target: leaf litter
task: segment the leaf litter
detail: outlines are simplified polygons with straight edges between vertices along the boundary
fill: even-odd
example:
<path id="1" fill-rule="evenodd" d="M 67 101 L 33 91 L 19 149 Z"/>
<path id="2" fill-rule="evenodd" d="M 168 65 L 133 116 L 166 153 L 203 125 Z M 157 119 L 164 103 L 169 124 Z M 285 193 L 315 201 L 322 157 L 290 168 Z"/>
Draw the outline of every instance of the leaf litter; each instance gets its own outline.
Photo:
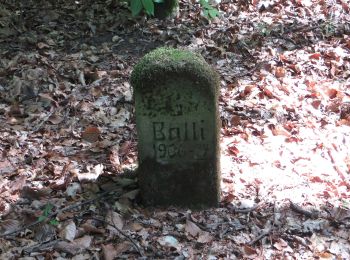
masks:
<path id="1" fill-rule="evenodd" d="M 193 1 L 180 1 L 180 16 L 164 21 L 141 18 L 131 19 L 126 6 L 115 1 L 81 3 L 72 1 L 47 1 L 40 7 L 33 0 L 17 4 L 7 0 L 0 4 L 0 118 L 2 126 L 0 132 L 0 259 L 12 259 L 24 256 L 34 259 L 57 258 L 89 259 L 144 258 L 190 259 L 199 258 L 217 259 L 296 258 L 349 259 L 350 191 L 349 183 L 350 157 L 349 151 L 350 101 L 350 27 L 349 1 L 281 1 L 216 1 L 221 16 L 210 21 L 200 16 L 200 7 Z M 171 208 L 167 209 L 144 208 L 139 205 L 137 181 L 133 173 L 137 165 L 137 146 L 130 74 L 137 60 L 150 50 L 163 45 L 184 48 L 201 53 L 221 76 L 220 110 L 222 123 L 221 136 L 222 201 L 219 208 L 201 211 Z"/>

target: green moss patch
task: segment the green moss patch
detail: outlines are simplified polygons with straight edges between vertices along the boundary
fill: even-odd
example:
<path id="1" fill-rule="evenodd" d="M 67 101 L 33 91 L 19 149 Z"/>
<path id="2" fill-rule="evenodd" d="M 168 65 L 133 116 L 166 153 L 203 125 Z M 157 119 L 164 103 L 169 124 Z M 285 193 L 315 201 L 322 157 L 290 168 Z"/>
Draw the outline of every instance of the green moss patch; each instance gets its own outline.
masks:
<path id="1" fill-rule="evenodd" d="M 194 53 L 189 51 L 169 48 L 159 48 L 144 56 L 135 67 L 131 76 L 131 83 L 135 89 L 151 88 L 155 84 L 159 84 L 159 82 L 167 79 L 164 76 L 176 78 L 177 77 L 187 77 L 199 87 L 209 88 L 209 94 L 216 98 L 219 84 L 218 76 L 200 55 Z"/>

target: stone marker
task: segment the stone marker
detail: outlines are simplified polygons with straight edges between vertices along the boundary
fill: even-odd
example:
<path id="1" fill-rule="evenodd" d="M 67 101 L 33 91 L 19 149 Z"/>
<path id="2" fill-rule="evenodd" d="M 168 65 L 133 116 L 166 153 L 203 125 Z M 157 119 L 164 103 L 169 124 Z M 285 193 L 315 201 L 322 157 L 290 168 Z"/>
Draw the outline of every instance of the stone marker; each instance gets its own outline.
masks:
<path id="1" fill-rule="evenodd" d="M 138 171 L 141 196 L 144 203 L 150 205 L 160 205 L 167 206 L 172 205 L 199 208 L 213 207 L 218 205 L 220 197 L 219 148 L 218 93 L 219 85 L 218 76 L 205 61 L 201 56 L 188 51 L 165 48 L 159 48 L 146 55 L 135 67 L 131 77 L 131 82 L 134 89 L 136 120 L 138 139 L 139 167 Z"/>

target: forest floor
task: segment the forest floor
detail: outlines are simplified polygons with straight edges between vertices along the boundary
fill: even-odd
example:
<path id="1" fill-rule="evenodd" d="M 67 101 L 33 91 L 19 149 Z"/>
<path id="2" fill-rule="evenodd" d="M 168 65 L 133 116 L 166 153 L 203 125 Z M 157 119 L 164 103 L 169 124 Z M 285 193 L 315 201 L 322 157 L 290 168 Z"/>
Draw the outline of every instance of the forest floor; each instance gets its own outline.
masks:
<path id="1" fill-rule="evenodd" d="M 210 21 L 202 16 L 200 6 L 193 1 L 180 1 L 180 12 L 177 17 L 163 21 L 144 17 L 131 18 L 126 6 L 111 0 L 101 1 L 5 1 L 0 4 L 0 259 L 284 259 L 350 259 L 350 1 L 281 0 L 223 1 L 218 5 L 220 16 Z M 133 173 L 137 166 L 137 134 L 135 130 L 132 90 L 129 81 L 132 68 L 145 53 L 159 46 L 170 46 L 198 52 L 217 70 L 221 78 L 220 113 L 222 122 L 221 135 L 221 152 L 222 190 L 220 208 L 199 211 L 175 208 L 144 208 L 138 201 L 137 179 Z"/>

